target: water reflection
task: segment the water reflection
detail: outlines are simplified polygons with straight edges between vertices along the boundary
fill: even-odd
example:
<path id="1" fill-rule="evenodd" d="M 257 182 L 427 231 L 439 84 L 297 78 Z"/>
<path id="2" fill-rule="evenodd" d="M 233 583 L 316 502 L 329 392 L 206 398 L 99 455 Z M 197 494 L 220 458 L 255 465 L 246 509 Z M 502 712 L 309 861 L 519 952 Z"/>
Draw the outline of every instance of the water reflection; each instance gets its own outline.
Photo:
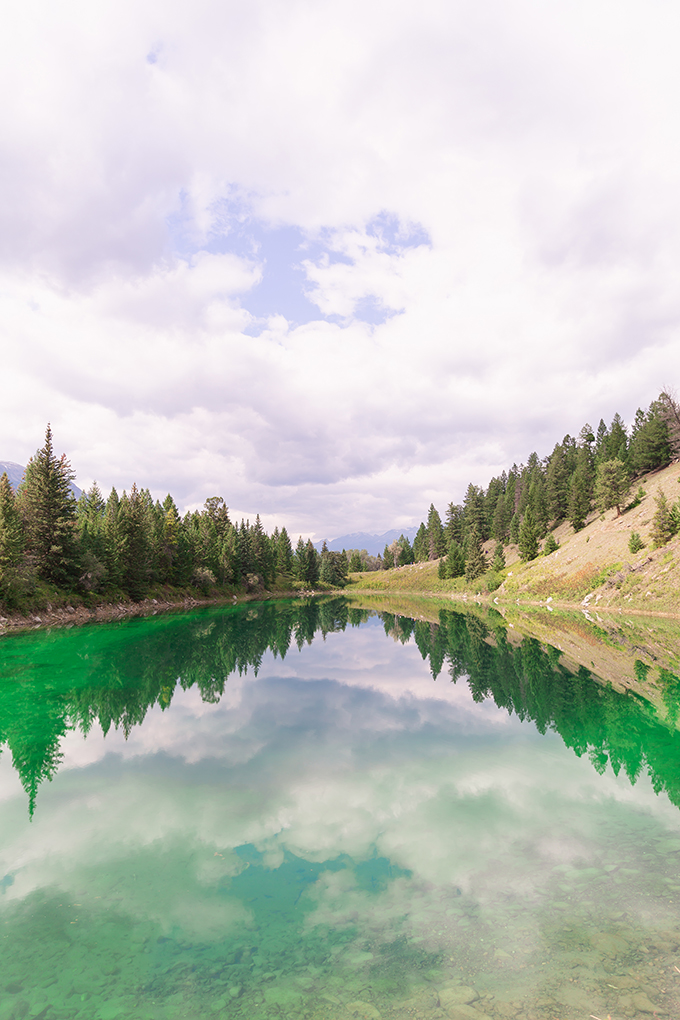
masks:
<path id="1" fill-rule="evenodd" d="M 676 737 L 645 702 L 597 683 L 585 670 L 569 674 L 556 651 L 530 639 L 513 646 L 500 620 L 443 612 L 437 624 L 352 609 L 343 601 L 271 604 L 13 639 L 3 645 L 2 734 L 12 753 L 1 758 L 0 910 L 5 931 L 0 971 L 0 1015 L 66 1018 L 165 1017 L 445 1017 L 454 1018 L 639 1016 L 650 1006 L 676 1011 L 674 972 L 680 940 Z M 34 808 L 39 782 L 46 777 L 31 824 L 12 780 L 15 768 Z"/>

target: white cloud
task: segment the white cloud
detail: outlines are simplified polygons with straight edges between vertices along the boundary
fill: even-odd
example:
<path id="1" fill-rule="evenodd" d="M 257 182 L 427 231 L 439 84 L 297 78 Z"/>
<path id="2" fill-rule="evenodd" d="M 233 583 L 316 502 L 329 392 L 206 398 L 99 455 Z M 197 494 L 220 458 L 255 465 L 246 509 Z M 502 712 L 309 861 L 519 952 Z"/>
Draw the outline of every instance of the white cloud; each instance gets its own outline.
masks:
<path id="1" fill-rule="evenodd" d="M 23 461 L 39 446 L 47 418 L 83 480 L 127 487 L 135 480 L 190 506 L 219 490 L 236 510 L 321 536 L 421 519 L 431 499 L 442 505 L 532 451 L 546 454 L 565 433 L 618 410 L 630 420 L 680 368 L 676 269 L 680 255 L 679 130 L 674 109 L 680 74 L 674 49 L 678 15 L 669 4 L 636 1 L 546 8 L 534 2 L 394 5 L 262 1 L 239 8 L 214 3 L 61 5 L 58 11 L 36 0 L 14 10 L 1 43 L 0 86 L 11 99 L 0 112 L 3 184 L 0 190 L 0 310 L 5 396 L 0 414 L 4 457 Z M 288 262 L 304 268 L 295 285 L 318 305 L 319 321 L 288 323 L 274 306 L 259 338 L 247 305 L 260 280 L 281 270 L 262 242 L 265 226 L 297 226 L 311 251 L 289 251 Z M 418 224 L 429 242 L 382 244 L 371 224 L 385 211 L 394 225 Z M 361 319 L 368 307 L 399 312 L 372 326 Z"/>

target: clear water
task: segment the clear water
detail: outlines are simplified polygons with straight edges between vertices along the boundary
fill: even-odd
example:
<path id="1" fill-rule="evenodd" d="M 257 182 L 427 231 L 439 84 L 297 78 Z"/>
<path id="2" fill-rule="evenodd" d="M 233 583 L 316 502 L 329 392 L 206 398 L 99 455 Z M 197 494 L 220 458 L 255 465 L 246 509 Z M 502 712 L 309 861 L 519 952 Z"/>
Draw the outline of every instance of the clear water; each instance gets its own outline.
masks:
<path id="1" fill-rule="evenodd" d="M 574 677 L 560 666 L 558 653 L 529 640 L 515 650 L 476 618 L 444 612 L 438 626 L 351 610 L 342 599 L 318 603 L 240 607 L 2 639 L 0 652 L 0 1018 L 236 1018 L 440 1018 L 550 1018 L 680 1016 L 680 748 L 675 735 L 640 700 L 608 690 L 583 671 Z"/>

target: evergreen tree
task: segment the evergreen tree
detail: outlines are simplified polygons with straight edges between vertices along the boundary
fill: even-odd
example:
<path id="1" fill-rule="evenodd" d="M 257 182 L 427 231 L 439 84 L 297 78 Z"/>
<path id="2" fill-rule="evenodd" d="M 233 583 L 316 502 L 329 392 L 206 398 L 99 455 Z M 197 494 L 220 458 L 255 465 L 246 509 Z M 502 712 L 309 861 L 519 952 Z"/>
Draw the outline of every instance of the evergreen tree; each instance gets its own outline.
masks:
<path id="1" fill-rule="evenodd" d="M 667 414 L 665 402 L 658 400 L 653 402 L 645 413 L 638 410 L 632 432 L 629 450 L 629 465 L 637 475 L 666 465 L 671 461 L 671 445 L 666 418 Z"/>
<path id="2" fill-rule="evenodd" d="M 534 559 L 538 554 L 538 530 L 532 509 L 529 505 L 522 520 L 519 531 L 519 550 L 520 558 L 525 562 Z"/>
<path id="3" fill-rule="evenodd" d="M 452 502 L 447 506 L 445 530 L 447 545 L 453 540 L 459 543 L 463 543 L 464 533 L 464 510 L 462 506 Z"/>
<path id="4" fill-rule="evenodd" d="M 590 451 L 586 445 L 582 445 L 579 449 L 577 455 L 577 466 L 571 481 L 570 487 L 568 511 L 568 519 L 575 531 L 581 530 L 585 524 L 586 519 L 590 511 L 592 491 Z"/>
<path id="5" fill-rule="evenodd" d="M 142 492 L 133 484 L 129 495 L 124 492 L 119 504 L 117 525 L 120 569 L 122 586 L 133 601 L 140 601 L 148 589 L 151 571 L 151 524 L 148 503 Z"/>
<path id="6" fill-rule="evenodd" d="M 496 574 L 505 569 L 506 564 L 503 547 L 502 543 L 497 542 L 492 563 L 492 569 Z"/>
<path id="7" fill-rule="evenodd" d="M 413 547 L 414 557 L 416 562 L 422 562 L 428 560 L 429 556 L 429 543 L 428 532 L 425 524 L 421 522 L 417 533 L 414 540 Z"/>
<path id="8" fill-rule="evenodd" d="M 625 463 L 627 458 L 628 446 L 628 439 L 625 425 L 622 418 L 617 411 L 612 421 L 605 444 L 606 459 L 618 459 Z"/>
<path id="9" fill-rule="evenodd" d="M 27 549 L 34 558 L 39 575 L 47 581 L 67 586 L 75 580 L 78 574 L 78 560 L 76 536 L 76 501 L 69 486 L 75 476 L 66 457 L 57 458 L 54 454 L 51 427 L 47 424 L 45 444 L 29 461 L 23 480 L 19 488 L 18 501 L 23 523 Z"/>
<path id="10" fill-rule="evenodd" d="M 472 529 L 476 530 L 482 542 L 486 536 L 486 519 L 484 501 L 484 494 L 482 489 L 474 484 L 470 483 L 467 489 L 464 501 L 464 511 L 465 533 Z"/>
<path id="11" fill-rule="evenodd" d="M 602 512 L 615 506 L 617 513 L 617 517 L 621 515 L 621 506 L 627 499 L 630 493 L 630 479 L 623 462 L 617 459 L 605 461 L 598 466 L 595 485 L 595 498 L 598 509 Z"/>
<path id="12" fill-rule="evenodd" d="M 676 458 L 680 456 L 680 405 L 671 390 L 665 389 L 658 398 L 659 412 L 666 426 L 669 444 L 672 456 Z"/>
<path id="13" fill-rule="evenodd" d="M 289 536 L 285 527 L 283 527 L 279 536 L 277 544 L 276 561 L 277 571 L 285 575 L 289 574 L 292 570 L 293 556 L 292 549 Z"/>
<path id="14" fill-rule="evenodd" d="M 468 533 L 466 541 L 465 570 L 465 577 L 467 581 L 473 581 L 487 570 L 487 566 L 486 561 L 482 547 L 482 540 L 477 529 L 473 527 Z"/>
<path id="15" fill-rule="evenodd" d="M 382 558 L 383 560 L 384 569 L 392 569 L 394 566 L 394 555 L 392 549 L 387 545 L 385 545 Z"/>
<path id="16" fill-rule="evenodd" d="M 509 533 L 509 539 L 511 544 L 518 544 L 519 540 L 520 519 L 518 511 L 514 511 L 510 524 Z"/>
<path id="17" fill-rule="evenodd" d="M 464 575 L 466 566 L 464 548 L 454 539 L 449 543 L 446 561 L 446 577 L 451 578 L 460 577 Z"/>
<path id="18" fill-rule="evenodd" d="M 559 546 L 552 532 L 547 537 L 544 546 L 543 550 L 543 554 L 546 556 L 557 550 Z"/>
<path id="19" fill-rule="evenodd" d="M 349 562 L 349 566 L 348 568 L 350 573 L 355 572 L 362 572 L 363 566 L 360 555 L 358 550 L 354 549 L 350 551 Z"/>
<path id="20" fill-rule="evenodd" d="M 664 491 L 660 490 L 655 498 L 656 510 L 652 519 L 652 524 L 650 534 L 655 548 L 661 547 L 669 542 L 675 533 L 674 521 Z"/>
<path id="21" fill-rule="evenodd" d="M 319 578 L 320 562 L 320 557 L 309 538 L 304 546 L 303 565 L 303 573 L 300 579 L 311 585 L 316 584 Z"/>
<path id="22" fill-rule="evenodd" d="M 398 540 L 398 553 L 395 557 L 396 561 L 396 565 L 401 566 L 412 564 L 414 560 L 413 550 L 407 537 L 402 534 Z"/>
<path id="23" fill-rule="evenodd" d="M 3 472 L 0 478 L 0 598 L 9 608 L 13 607 L 22 587 L 20 569 L 24 548 L 23 528 L 15 497 L 7 473 Z"/>
<path id="24" fill-rule="evenodd" d="M 568 510 L 570 481 L 568 464 L 564 449 L 561 444 L 556 444 L 549 461 L 546 476 L 548 512 L 551 520 L 558 523 L 566 518 Z"/>
<path id="25" fill-rule="evenodd" d="M 428 514 L 427 535 L 428 533 L 428 549 L 429 559 L 436 559 L 444 555 L 446 550 L 446 542 L 440 517 L 438 512 L 431 502 Z"/>

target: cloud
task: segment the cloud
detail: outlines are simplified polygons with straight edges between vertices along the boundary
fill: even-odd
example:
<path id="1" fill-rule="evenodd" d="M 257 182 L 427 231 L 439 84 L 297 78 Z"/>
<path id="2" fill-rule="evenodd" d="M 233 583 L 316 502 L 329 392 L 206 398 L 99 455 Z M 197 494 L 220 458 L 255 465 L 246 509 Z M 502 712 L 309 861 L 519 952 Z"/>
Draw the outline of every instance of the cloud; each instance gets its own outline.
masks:
<path id="1" fill-rule="evenodd" d="M 429 0 L 416 8 L 261 0 L 237 11 L 206 0 L 190 5 L 108 3 L 89 13 L 73 1 L 56 12 L 41 0 L 33 0 L 12 13 L 2 45 L 0 85 L 11 99 L 0 112 L 0 316 L 6 396 L 0 415 L 4 457 L 23 462 L 39 444 L 48 418 L 83 482 L 128 487 L 134 480 L 191 507 L 218 490 L 236 511 L 318 536 L 418 522 L 432 499 L 441 507 L 535 450 L 544 455 L 565 433 L 618 411 L 630 422 L 680 367 L 676 273 L 680 248 L 679 134 L 673 104 L 680 74 L 673 48 L 677 14 L 667 5 L 577 3 L 549 13 L 528 1 L 444 4 Z"/>

